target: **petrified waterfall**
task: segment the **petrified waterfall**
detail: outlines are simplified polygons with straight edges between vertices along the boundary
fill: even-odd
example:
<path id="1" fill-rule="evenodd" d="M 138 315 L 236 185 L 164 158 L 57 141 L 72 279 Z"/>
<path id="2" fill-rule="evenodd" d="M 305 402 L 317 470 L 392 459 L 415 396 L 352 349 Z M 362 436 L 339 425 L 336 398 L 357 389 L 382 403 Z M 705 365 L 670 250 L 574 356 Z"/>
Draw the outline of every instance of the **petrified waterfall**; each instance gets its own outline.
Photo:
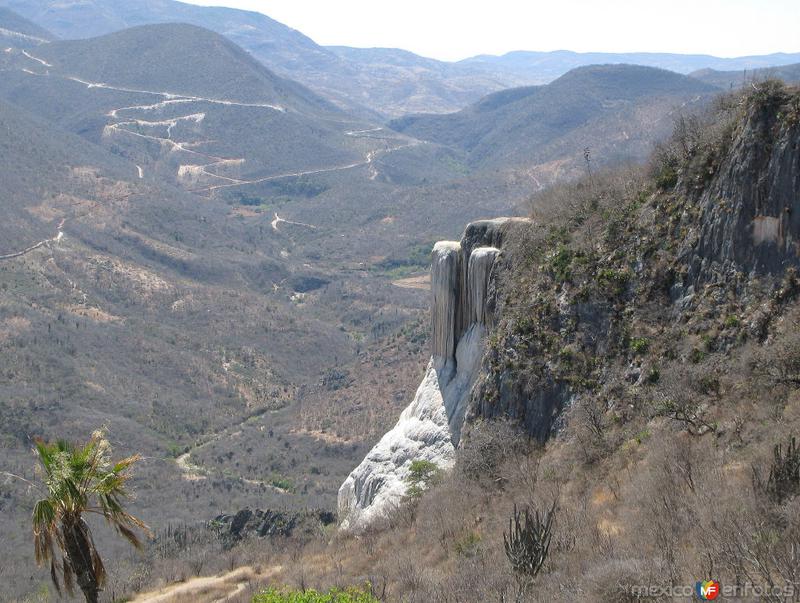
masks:
<path id="1" fill-rule="evenodd" d="M 452 467 L 472 389 L 479 372 L 484 346 L 485 333 L 493 318 L 488 298 L 493 266 L 499 254 L 502 239 L 510 224 L 521 221 L 517 219 L 503 218 L 472 223 L 467 228 L 461 242 L 449 241 L 437 242 L 432 252 L 431 281 L 431 328 L 432 354 L 424 377 L 411 403 L 402 413 L 398 422 L 375 446 L 341 486 L 337 497 L 342 529 L 360 530 L 401 503 L 407 488 L 406 479 L 412 460 L 427 460 L 446 470 Z"/>
<path id="2" fill-rule="evenodd" d="M 452 241 L 439 241 L 434 247 L 432 253 L 431 276 L 431 319 L 432 356 L 446 359 L 454 357 L 456 344 L 455 323 L 458 306 L 458 296 L 460 287 L 461 263 L 461 248 L 460 243 Z"/>

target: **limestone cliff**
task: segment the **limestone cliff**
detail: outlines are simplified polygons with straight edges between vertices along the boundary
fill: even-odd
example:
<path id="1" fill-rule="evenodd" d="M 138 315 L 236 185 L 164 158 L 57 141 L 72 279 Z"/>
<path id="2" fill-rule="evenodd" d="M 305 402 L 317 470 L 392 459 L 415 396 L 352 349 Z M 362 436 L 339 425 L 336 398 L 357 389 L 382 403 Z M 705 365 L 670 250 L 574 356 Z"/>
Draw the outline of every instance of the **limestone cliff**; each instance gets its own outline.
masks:
<path id="1" fill-rule="evenodd" d="M 800 267 L 800 211 L 797 206 L 800 201 L 800 121 L 791 116 L 792 108 L 779 92 L 776 97 L 753 105 L 738 125 L 727 148 L 716 159 L 712 177 L 698 183 L 688 179 L 684 184 L 688 194 L 698 194 L 697 205 L 700 211 L 700 227 L 696 232 L 696 244 L 688 255 L 690 284 L 722 281 L 740 272 L 746 274 L 776 274 L 791 266 Z"/>
<path id="2" fill-rule="evenodd" d="M 394 428 L 386 434 L 340 487 L 339 512 L 345 528 L 359 529 L 403 500 L 410 463 L 420 458 L 450 468 L 465 427 L 474 420 L 508 416 L 529 434 L 544 443 L 575 411 L 599 421 L 590 427 L 585 453 L 589 456 L 599 423 L 608 420 L 623 424 L 643 400 L 621 403 L 628 389 L 641 393 L 659 383 L 664 367 L 676 362 L 695 366 L 710 354 L 723 353 L 751 338 L 764 342 L 768 324 L 800 290 L 800 92 L 765 86 L 730 106 L 673 157 L 652 174 L 588 180 L 565 190 L 575 197 L 549 225 L 516 219 L 485 220 L 468 225 L 460 242 L 440 242 L 434 247 L 432 261 L 432 356 L 417 394 Z M 670 411 L 662 402 L 646 402 L 661 413 Z"/>
<path id="3" fill-rule="evenodd" d="M 406 479 L 411 463 L 416 460 L 427 460 L 446 470 L 452 466 L 473 387 L 480 371 L 486 331 L 493 323 L 492 277 L 495 261 L 502 252 L 503 239 L 509 231 L 528 222 L 522 219 L 500 218 L 469 224 L 460 242 L 443 241 L 436 244 L 432 252 L 431 277 L 431 330 L 432 354 L 424 377 L 411 403 L 403 412 L 397 424 L 378 443 L 340 487 L 338 499 L 339 514 L 343 529 L 361 529 L 400 503 L 407 489 Z"/>

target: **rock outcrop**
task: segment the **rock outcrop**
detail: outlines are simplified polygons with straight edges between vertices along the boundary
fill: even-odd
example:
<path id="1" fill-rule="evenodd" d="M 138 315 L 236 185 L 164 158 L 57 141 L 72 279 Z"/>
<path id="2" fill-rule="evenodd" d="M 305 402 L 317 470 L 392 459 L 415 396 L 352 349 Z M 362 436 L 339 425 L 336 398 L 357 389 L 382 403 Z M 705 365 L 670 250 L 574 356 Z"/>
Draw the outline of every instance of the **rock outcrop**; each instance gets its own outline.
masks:
<path id="1" fill-rule="evenodd" d="M 432 352 L 425 375 L 410 405 L 403 411 L 397 424 L 375 446 L 341 486 L 337 497 L 342 529 L 359 530 L 387 514 L 401 502 L 407 490 L 406 480 L 411 463 L 416 460 L 432 461 L 441 469 L 449 469 L 453 464 L 472 390 L 480 371 L 486 331 L 493 323 L 494 304 L 492 282 L 493 268 L 507 234 L 528 220 L 514 218 L 501 218 L 472 223 L 467 228 L 460 242 L 443 241 L 436 244 L 432 253 L 431 278 L 431 330 Z"/>
<path id="2" fill-rule="evenodd" d="M 336 515 L 330 511 L 316 510 L 290 511 L 286 510 L 266 510 L 245 508 L 232 515 L 222 514 L 209 523 L 209 527 L 214 530 L 227 546 L 232 546 L 243 539 L 250 537 L 266 537 L 281 536 L 288 537 L 299 533 L 310 533 L 317 532 L 336 521 Z"/>
<path id="3" fill-rule="evenodd" d="M 753 104 L 710 181 L 699 186 L 691 182 L 685 183 L 701 191 L 699 200 L 700 216 L 696 247 L 688 258 L 689 264 L 688 283 L 695 286 L 701 283 L 726 281 L 738 272 L 745 274 L 780 274 L 788 267 L 800 268 L 800 120 L 788 117 L 793 108 L 780 106 L 781 99 L 779 94 L 767 102 Z"/>

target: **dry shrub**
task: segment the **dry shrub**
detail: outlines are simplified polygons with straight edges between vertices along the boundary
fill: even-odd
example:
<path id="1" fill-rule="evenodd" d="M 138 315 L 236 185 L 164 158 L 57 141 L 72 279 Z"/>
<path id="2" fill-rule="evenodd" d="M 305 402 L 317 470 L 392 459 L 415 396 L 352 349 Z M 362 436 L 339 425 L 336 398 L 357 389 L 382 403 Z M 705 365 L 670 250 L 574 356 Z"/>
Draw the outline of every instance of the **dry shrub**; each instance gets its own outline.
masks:
<path id="1" fill-rule="evenodd" d="M 503 468 L 509 461 L 517 462 L 529 455 L 536 444 L 514 421 L 501 419 L 491 421 L 481 420 L 474 424 L 465 435 L 463 443 L 458 455 L 456 469 L 461 476 L 484 487 L 495 487 L 503 481 Z"/>
<path id="2" fill-rule="evenodd" d="M 648 173 L 659 188 L 663 190 L 672 190 L 681 178 L 688 182 L 708 171 L 713 165 L 714 159 L 723 155 L 732 137 L 732 128 L 745 101 L 741 93 L 718 96 L 708 109 L 700 113 L 687 114 L 680 113 L 674 117 L 672 135 L 666 140 L 656 144 L 648 166 Z"/>
<path id="3" fill-rule="evenodd" d="M 530 215 L 536 223 L 547 224 L 550 228 L 568 224 L 581 225 L 593 212 L 614 211 L 626 200 L 632 199 L 642 190 L 646 175 L 644 169 L 636 165 L 628 165 L 612 170 L 603 171 L 572 182 L 557 185 L 538 192 L 529 199 Z"/>

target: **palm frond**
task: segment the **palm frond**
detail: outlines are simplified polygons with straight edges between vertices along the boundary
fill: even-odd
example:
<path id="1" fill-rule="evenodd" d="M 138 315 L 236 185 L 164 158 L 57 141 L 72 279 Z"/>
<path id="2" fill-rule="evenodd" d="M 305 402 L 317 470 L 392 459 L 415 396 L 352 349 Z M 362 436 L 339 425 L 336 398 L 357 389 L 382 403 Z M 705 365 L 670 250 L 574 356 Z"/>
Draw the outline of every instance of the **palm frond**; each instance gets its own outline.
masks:
<path id="1" fill-rule="evenodd" d="M 124 472 L 141 459 L 141 454 L 136 454 L 120 460 L 113 466 L 112 471 L 114 473 L 119 474 Z"/>
<path id="2" fill-rule="evenodd" d="M 84 532 L 90 547 L 92 564 L 93 569 L 98 586 L 102 587 L 106 580 L 107 575 L 103 562 L 95 545 L 91 532 L 84 522 L 85 529 Z"/>
<path id="3" fill-rule="evenodd" d="M 63 502 L 65 507 L 72 512 L 76 512 L 83 509 L 87 506 L 87 498 L 86 493 L 73 478 L 67 478 L 63 480 L 63 488 L 65 492 L 65 496 Z"/>
<path id="4" fill-rule="evenodd" d="M 54 450 L 53 446 L 49 445 L 41 439 L 37 439 L 34 443 L 36 451 L 41 463 L 42 468 L 43 468 L 48 476 L 50 475 L 53 466 Z"/>
<path id="5" fill-rule="evenodd" d="M 53 557 L 53 534 L 56 529 L 56 518 L 57 514 L 54 506 L 50 500 L 46 499 L 42 499 L 37 502 L 34 508 L 32 521 L 33 525 L 35 553 L 35 560 L 40 564 Z"/>
<path id="6" fill-rule="evenodd" d="M 141 549 L 142 545 L 141 541 L 135 532 L 131 529 L 124 525 L 120 523 L 115 523 L 114 526 L 119 533 L 133 546 L 137 549 Z"/>
<path id="7" fill-rule="evenodd" d="M 55 523 L 57 514 L 55 506 L 50 499 L 42 499 L 36 502 L 32 516 L 34 528 L 43 528 L 52 526 Z"/>
<path id="8" fill-rule="evenodd" d="M 98 431 L 83 445 L 74 445 L 64 440 L 48 443 L 38 439 L 34 444 L 44 474 L 44 479 L 49 496 L 35 503 L 32 519 L 36 562 L 50 561 L 50 574 L 57 591 L 61 593 L 61 578 L 65 591 L 72 593 L 76 572 L 85 570 L 90 562 L 96 584 L 101 587 L 106 580 L 106 569 L 93 541 L 90 528 L 82 519 L 82 514 L 99 513 L 124 538 L 136 548 L 143 546 L 137 530 L 151 534 L 145 523 L 125 511 L 121 499 L 128 497 L 124 486 L 130 478 L 130 469 L 140 459 L 140 455 L 133 455 L 111 463 L 110 458 L 111 448 L 102 431 Z M 70 562 L 66 549 L 76 544 L 75 540 L 84 540 L 89 550 L 83 549 L 81 560 L 73 560 L 79 567 Z M 62 553 L 58 561 L 56 547 Z M 85 559 L 87 552 L 91 559 Z"/>
<path id="9" fill-rule="evenodd" d="M 40 565 L 48 560 L 52 560 L 54 554 L 52 534 L 50 530 L 45 530 L 43 531 L 34 532 L 34 538 L 35 558 L 36 562 Z"/>

